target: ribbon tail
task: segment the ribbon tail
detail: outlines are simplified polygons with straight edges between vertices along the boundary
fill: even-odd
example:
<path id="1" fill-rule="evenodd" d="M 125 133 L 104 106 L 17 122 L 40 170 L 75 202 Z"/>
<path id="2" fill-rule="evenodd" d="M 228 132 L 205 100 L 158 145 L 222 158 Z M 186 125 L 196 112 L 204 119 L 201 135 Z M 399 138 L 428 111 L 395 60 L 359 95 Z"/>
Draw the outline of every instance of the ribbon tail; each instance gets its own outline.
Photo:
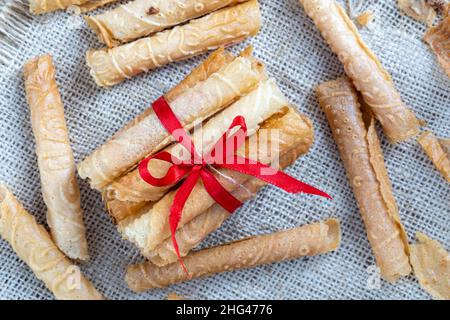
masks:
<path id="1" fill-rule="evenodd" d="M 233 212 L 243 204 L 223 187 L 216 178 L 210 171 L 206 170 L 202 170 L 201 173 L 202 180 L 204 184 L 205 188 L 209 194 L 218 204 L 231 213 Z"/>
<path id="2" fill-rule="evenodd" d="M 181 215 L 185 204 L 196 183 L 200 176 L 200 172 L 196 167 L 188 177 L 183 183 L 175 195 L 174 200 L 170 209 L 169 222 L 173 246 L 179 261 L 184 271 L 189 274 L 181 256 L 176 238 L 176 231 L 178 226 L 181 219 Z"/>
<path id="3" fill-rule="evenodd" d="M 332 199 L 332 197 L 326 193 L 310 185 L 296 179 L 290 176 L 285 173 L 274 168 L 256 161 L 251 160 L 235 155 L 232 163 L 217 164 L 219 166 L 253 176 L 276 186 L 290 193 L 301 193 L 317 195 L 330 199 Z M 270 174 L 261 174 L 264 169 L 274 172 Z"/>

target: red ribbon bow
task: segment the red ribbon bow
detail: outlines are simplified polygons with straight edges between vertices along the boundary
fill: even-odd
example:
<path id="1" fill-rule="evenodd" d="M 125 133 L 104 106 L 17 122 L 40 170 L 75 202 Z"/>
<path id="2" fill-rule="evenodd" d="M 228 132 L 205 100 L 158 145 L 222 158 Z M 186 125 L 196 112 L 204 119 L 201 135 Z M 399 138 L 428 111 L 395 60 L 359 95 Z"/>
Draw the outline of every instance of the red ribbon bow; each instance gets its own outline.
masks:
<path id="1" fill-rule="evenodd" d="M 243 204 L 224 188 L 207 166 L 212 165 L 229 169 L 259 178 L 290 193 L 304 193 L 317 195 L 332 199 L 329 195 L 282 172 L 259 162 L 235 155 L 236 151 L 245 140 L 238 137 L 246 136 L 247 130 L 245 119 L 241 116 L 235 117 L 232 123 L 207 156 L 202 156 L 198 154 L 192 141 L 167 102 L 164 97 L 160 97 L 152 105 L 155 113 L 168 132 L 190 152 L 191 157 L 190 161 L 181 161 L 168 152 L 163 151 L 143 159 L 139 165 L 139 172 L 142 179 L 151 185 L 159 187 L 172 185 L 186 177 L 175 195 L 170 211 L 169 220 L 172 242 L 178 258 L 184 270 L 188 272 L 181 257 L 175 235 L 185 203 L 199 178 L 202 179 L 205 189 L 216 202 L 230 213 L 234 211 Z M 148 170 L 148 162 L 153 159 L 162 160 L 173 164 L 163 178 L 154 178 Z M 267 169 L 271 169 L 271 174 L 261 174 Z M 231 131 L 239 127 L 236 132 L 228 137 Z M 217 153 L 216 150 L 224 150 L 225 152 Z M 232 148 L 226 148 L 231 144 Z"/>

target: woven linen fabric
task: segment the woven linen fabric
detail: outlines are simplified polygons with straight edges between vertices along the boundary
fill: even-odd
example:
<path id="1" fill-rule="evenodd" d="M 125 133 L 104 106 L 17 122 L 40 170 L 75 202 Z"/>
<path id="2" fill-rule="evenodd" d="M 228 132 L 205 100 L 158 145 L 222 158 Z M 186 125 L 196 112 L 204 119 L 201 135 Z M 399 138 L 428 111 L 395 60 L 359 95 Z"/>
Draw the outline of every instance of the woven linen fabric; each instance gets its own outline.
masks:
<path id="1" fill-rule="evenodd" d="M 422 290 L 413 276 L 403 278 L 393 285 L 378 279 L 374 259 L 356 203 L 326 119 L 317 102 L 313 89 L 317 84 L 342 76 L 343 68 L 297 0 L 260 0 L 263 18 L 262 29 L 258 35 L 231 49 L 235 53 L 250 43 L 255 47 L 254 54 L 263 61 L 286 95 L 297 108 L 313 120 L 315 131 L 315 142 L 309 153 L 287 170 L 290 174 L 331 194 L 332 201 L 313 196 L 291 195 L 272 186 L 266 187 L 251 201 L 238 210 L 222 227 L 207 238 L 201 246 L 206 247 L 253 235 L 271 232 L 332 217 L 340 218 L 342 226 L 342 241 L 339 250 L 329 254 L 222 274 L 136 295 L 128 289 L 124 280 L 126 266 L 143 260 L 137 249 L 122 239 L 106 213 L 99 193 L 90 189 L 86 181 L 80 181 L 91 260 L 82 267 L 83 272 L 106 297 L 113 299 L 162 299 L 172 290 L 189 299 L 428 299 L 429 295 Z M 0 49 L 0 180 L 6 183 L 26 208 L 41 223 L 45 223 L 45 205 L 42 198 L 29 112 L 24 93 L 22 67 L 27 59 L 43 53 L 52 53 L 57 71 L 57 80 L 64 104 L 71 143 L 78 163 L 132 118 L 149 106 L 151 102 L 177 83 L 207 55 L 175 63 L 134 78 L 106 90 L 96 86 L 85 63 L 85 53 L 90 47 L 102 47 L 81 17 L 63 11 L 34 17 L 25 12 L 28 8 L 17 0 L 3 2 L 0 17 L 1 42 Z M 403 98 L 438 136 L 450 137 L 450 103 L 449 80 L 438 64 L 435 56 L 421 39 L 426 27 L 402 14 L 392 0 L 367 0 L 354 7 L 354 14 L 369 9 L 375 13 L 376 19 L 369 27 L 361 29 L 362 35 L 392 76 Z M 414 140 L 396 145 L 390 144 L 380 130 L 385 160 L 404 225 L 412 243 L 416 231 L 422 231 L 450 249 L 450 187 Z M 15 254 L 7 242 L 0 239 L 0 299 L 53 299 L 52 295 Z"/>

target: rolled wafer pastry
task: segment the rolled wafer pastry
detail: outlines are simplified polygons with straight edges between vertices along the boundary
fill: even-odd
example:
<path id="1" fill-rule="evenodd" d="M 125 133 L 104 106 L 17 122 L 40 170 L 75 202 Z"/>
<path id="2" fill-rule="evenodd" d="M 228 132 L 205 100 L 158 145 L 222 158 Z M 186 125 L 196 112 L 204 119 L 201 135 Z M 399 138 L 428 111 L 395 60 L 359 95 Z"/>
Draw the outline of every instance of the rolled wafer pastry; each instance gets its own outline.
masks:
<path id="1" fill-rule="evenodd" d="M 91 1 L 89 0 L 29 0 L 29 5 L 31 13 L 36 15 L 50 12 L 58 10 L 65 9 L 73 5 L 83 5 L 81 4 Z"/>
<path id="2" fill-rule="evenodd" d="M 408 256 L 409 250 L 407 237 L 400 220 L 396 203 L 384 163 L 382 152 L 376 131 L 373 117 L 369 117 L 368 122 L 364 123 L 355 89 L 347 78 L 340 79 L 324 83 L 318 86 L 316 90 L 320 105 L 324 111 L 329 123 L 343 162 L 363 219 L 366 227 L 368 237 L 383 278 L 394 283 L 400 276 L 408 275 L 411 271 Z"/>
<path id="3" fill-rule="evenodd" d="M 162 125 L 153 110 L 149 108 L 112 137 L 109 141 L 97 149 L 78 166 L 79 175 L 83 178 L 89 178 L 92 188 L 101 189 L 135 165 L 146 156 L 168 145 L 173 139 Z M 190 130 L 196 125 L 256 87 L 258 83 L 266 78 L 263 65 L 252 57 L 238 57 L 214 73 L 205 80 L 198 83 L 185 91 L 173 100 L 169 102 L 174 112 L 186 130 Z"/>
<path id="4" fill-rule="evenodd" d="M 186 224 L 176 232 L 176 237 L 182 257 L 186 256 L 190 251 L 198 245 L 211 233 L 220 227 L 225 220 L 230 216 L 230 213 L 217 204 L 215 204 L 210 208 L 205 211 L 205 212 Z M 158 266 L 162 266 L 176 262 L 178 258 L 174 250 L 171 239 L 167 239 L 151 251 L 147 257 L 153 263 Z M 242 202 L 252 199 L 260 189 L 264 187 L 267 183 L 261 180 L 255 178 L 251 178 L 231 194 Z M 299 143 L 299 145 L 286 153 L 280 156 L 279 164 L 280 168 L 284 168 L 295 162 L 299 156 L 307 152 L 312 141 L 312 137 Z M 300 115 L 293 111 L 284 116 L 292 119 L 282 119 L 282 122 L 287 124 L 291 120 L 297 120 Z"/>
<path id="5" fill-rule="evenodd" d="M 134 0 L 111 10 L 94 16 L 90 16 L 84 17 L 91 29 L 97 34 L 101 42 L 106 44 L 110 48 L 126 42 L 143 37 L 201 16 L 225 7 L 234 5 L 248 0 Z"/>
<path id="6" fill-rule="evenodd" d="M 426 33 L 424 37 L 424 41 L 429 44 L 432 49 L 436 55 L 439 62 L 446 73 L 450 78 L 450 15 L 448 12 L 450 12 L 450 4 L 447 4 L 447 13 L 444 19 L 436 26 L 430 28 Z"/>
<path id="7" fill-rule="evenodd" d="M 438 138 L 431 132 L 427 131 L 419 136 L 418 141 L 421 146 L 425 152 L 432 161 L 435 166 L 441 173 L 448 182 L 450 182 L 450 155 L 447 151 L 444 145 L 442 145 Z"/>
<path id="8" fill-rule="evenodd" d="M 86 261 L 89 257 L 82 211 L 80 204 L 80 190 L 75 176 L 76 168 L 69 140 L 67 127 L 64 116 L 64 109 L 55 78 L 55 69 L 50 55 L 43 55 L 27 62 L 24 68 L 25 89 L 30 109 L 32 127 L 36 143 L 36 150 L 41 180 L 43 198 L 47 207 L 47 221 L 50 227 L 52 236 L 57 245 L 69 258 Z"/>
<path id="9" fill-rule="evenodd" d="M 97 292 L 93 285 L 82 275 L 78 267 L 74 265 L 60 252 L 43 226 L 39 225 L 34 218 L 23 207 L 5 185 L 0 184 L 0 236 L 8 242 L 16 253 L 30 268 L 39 280 L 43 281 L 48 289 L 52 292 L 57 299 L 78 300 L 96 300 L 103 299 L 101 294 Z"/>
<path id="10" fill-rule="evenodd" d="M 329 252 L 337 249 L 340 242 L 340 225 L 337 219 L 330 219 L 324 221 L 274 233 L 252 237 L 235 242 L 195 252 L 184 258 L 184 262 L 190 275 L 185 273 L 178 262 L 160 268 L 149 262 L 129 266 L 126 275 L 125 279 L 130 289 L 136 292 L 141 292 L 149 289 L 165 287 L 177 283 L 196 278 L 210 276 L 222 272 L 254 267 L 264 264 L 268 264 L 308 256 L 312 256 Z"/>
<path id="11" fill-rule="evenodd" d="M 306 12 L 313 20 L 327 42 L 343 64 L 345 71 L 374 113 L 376 118 L 381 124 L 390 141 L 394 143 L 405 140 L 417 134 L 419 129 L 419 123 L 413 111 L 410 110 L 402 100 L 388 72 L 384 69 L 379 61 L 360 36 L 355 26 L 343 9 L 335 0 L 299 0 Z"/>
<path id="12" fill-rule="evenodd" d="M 274 79 L 270 79 L 263 82 L 256 88 L 248 94 L 205 123 L 202 128 L 196 130 L 192 140 L 200 153 L 206 154 L 211 151 L 218 138 L 224 134 L 235 117 L 240 116 L 245 117 L 248 135 L 251 135 L 258 130 L 259 125 L 274 114 L 281 111 L 283 107 L 287 106 L 288 102 L 278 87 Z M 135 169 L 106 187 L 105 191 L 108 196 L 106 197 L 128 202 L 141 202 L 156 201 L 160 199 L 171 186 L 158 187 L 148 184 L 140 177 L 139 170 Z M 156 160 L 149 161 L 148 170 L 155 176 L 164 176 L 171 165 L 170 163 Z M 165 151 L 170 153 L 179 159 L 188 161 L 190 159 L 190 155 L 180 143 L 166 147 Z M 125 214 L 119 212 L 110 211 L 116 220 Z M 140 207 L 135 205 L 136 208 Z"/>
<path id="13" fill-rule="evenodd" d="M 310 120 L 304 116 L 298 116 L 298 124 L 281 126 L 284 122 L 282 118 L 271 123 L 271 128 L 273 134 L 267 135 L 258 135 L 248 138 L 245 144 L 237 151 L 238 155 L 277 167 L 279 156 L 293 149 L 300 143 L 304 143 L 306 147 L 312 143 L 313 127 Z M 145 257 L 151 257 L 153 250 L 171 235 L 169 221 L 170 208 L 177 190 L 175 189 L 156 202 L 151 209 L 137 218 L 118 226 L 124 238 L 136 244 Z M 191 193 L 184 207 L 181 219 L 179 223 L 179 228 L 203 213 L 216 203 L 205 189 L 202 182 L 198 181 Z M 219 169 L 219 174 L 215 173 L 219 183 L 230 192 L 234 191 L 252 177 L 227 169 Z"/>
<path id="14" fill-rule="evenodd" d="M 170 30 L 163 31 L 152 36 L 110 49 L 89 50 L 86 55 L 86 60 L 91 74 L 99 86 L 111 86 L 140 73 L 148 71 L 172 62 L 188 58 L 218 47 L 241 41 L 247 37 L 254 35 L 260 30 L 260 16 L 259 5 L 256 0 L 251 1 L 229 8 L 225 8 L 201 18 L 192 21 L 185 25 L 177 26 Z"/>
<path id="15" fill-rule="evenodd" d="M 81 13 L 85 13 L 96 9 L 100 7 L 104 6 L 110 3 L 116 2 L 119 0 L 88 0 L 88 1 L 81 3 L 83 4 L 77 5 Z"/>

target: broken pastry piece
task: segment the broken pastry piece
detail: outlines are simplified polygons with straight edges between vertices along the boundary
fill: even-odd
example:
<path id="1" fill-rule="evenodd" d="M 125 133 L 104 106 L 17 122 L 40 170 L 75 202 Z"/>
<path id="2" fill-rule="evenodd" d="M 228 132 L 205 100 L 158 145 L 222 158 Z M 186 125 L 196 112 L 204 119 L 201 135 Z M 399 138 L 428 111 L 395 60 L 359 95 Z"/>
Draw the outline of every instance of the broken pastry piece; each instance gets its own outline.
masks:
<path id="1" fill-rule="evenodd" d="M 355 26 L 343 9 L 335 0 L 299 0 L 306 12 L 312 19 L 333 51 L 344 65 L 345 71 L 374 113 L 376 118 L 381 124 L 390 141 L 394 143 L 406 140 L 416 135 L 419 130 L 419 122 L 414 113 L 402 100 L 389 74 L 382 66 L 375 55 L 364 42 Z"/>
<path id="2" fill-rule="evenodd" d="M 398 5 L 401 10 L 409 16 L 417 20 L 425 23 L 429 26 L 431 26 L 436 18 L 436 12 L 435 10 L 428 0 L 398 0 Z"/>
<path id="3" fill-rule="evenodd" d="M 330 125 L 334 139 L 337 145 L 358 205 L 361 215 L 366 227 L 367 235 L 383 278 L 391 282 L 396 281 L 399 277 L 408 275 L 411 271 L 408 256 L 409 252 L 407 235 L 400 220 L 398 209 L 392 190 L 391 184 L 385 167 L 384 160 L 379 140 L 376 132 L 374 118 L 369 114 L 365 114 L 367 122 L 364 121 L 357 95 L 349 79 L 345 78 L 338 79 L 321 84 L 316 89 L 317 97 Z"/>
<path id="4" fill-rule="evenodd" d="M 93 286 L 81 273 L 78 267 L 74 265 L 60 252 L 43 226 L 39 225 L 34 218 L 23 207 L 9 190 L 6 186 L 0 184 L 0 236 L 4 239 L 9 242 L 12 248 L 16 253 L 31 269 L 39 280 L 43 281 L 48 289 L 53 293 L 56 299 L 69 300 L 99 300 L 104 298 Z"/>
<path id="5" fill-rule="evenodd" d="M 274 122 L 269 119 L 265 129 L 274 130 L 276 134 L 264 135 L 257 135 L 257 140 L 251 137 L 247 138 L 247 142 L 238 149 L 237 154 L 244 157 L 277 167 L 276 163 L 281 155 L 293 153 L 296 159 L 308 149 L 312 142 L 313 127 L 310 120 L 302 115 L 297 116 L 295 121 L 290 121 L 292 117 L 291 108 L 286 115 L 274 115 Z M 153 250 L 171 236 L 169 221 L 170 208 L 177 190 L 173 189 L 153 205 L 151 209 L 136 218 L 119 225 L 119 230 L 126 239 L 132 242 L 140 249 L 142 254 L 150 259 L 155 255 Z M 188 198 L 183 210 L 182 216 L 177 229 L 179 229 L 200 215 L 204 213 L 216 203 L 206 190 L 202 182 L 198 181 Z M 228 192 L 233 193 L 252 177 L 238 172 L 222 168 L 217 170 L 216 178 L 219 182 Z"/>
<path id="6" fill-rule="evenodd" d="M 450 78 L 450 14 L 447 12 L 443 20 L 436 26 L 430 28 L 426 33 L 424 37 L 424 41 L 429 44 L 432 49 L 436 55 L 439 62 L 446 73 Z M 447 5 L 447 10 L 450 10 L 450 4 Z"/>
<path id="7" fill-rule="evenodd" d="M 182 23 L 225 7 L 234 5 L 248 0 L 149 0 L 134 0 L 111 10 L 94 16 L 88 16 L 85 18 L 88 24 L 98 36 L 101 42 L 106 44 L 110 48 L 154 33 Z"/>
<path id="8" fill-rule="evenodd" d="M 174 140 L 162 125 L 151 107 L 150 107 L 124 127 L 105 143 L 79 164 L 78 169 L 80 177 L 89 179 L 92 187 L 101 190 L 135 165 L 145 157 L 163 148 Z M 231 103 L 255 88 L 259 83 L 267 77 L 262 63 L 251 56 L 240 56 L 223 65 L 218 71 L 213 73 L 205 79 L 188 88 L 173 97 L 166 97 L 173 111 L 186 130 L 190 130 L 196 125 L 227 106 Z M 204 75 L 203 70 L 199 70 L 191 80 Z"/>
<path id="9" fill-rule="evenodd" d="M 200 277 L 210 276 L 222 272 L 254 267 L 264 264 L 268 264 L 308 256 L 312 256 L 329 252 L 337 249 L 340 242 L 340 225 L 338 220 L 334 219 L 324 221 L 270 234 L 251 237 L 246 239 L 192 253 L 183 259 L 189 275 L 184 272 L 180 263 L 176 262 L 167 266 L 160 268 L 149 262 L 129 266 L 126 275 L 126 282 L 132 291 L 141 292 L 149 289 L 166 287 L 173 284 Z"/>
<path id="10" fill-rule="evenodd" d="M 47 222 L 50 227 L 52 236 L 59 248 L 71 259 L 86 261 L 89 257 L 82 209 L 80 203 L 80 192 L 76 176 L 76 168 L 72 150 L 70 145 L 64 113 L 64 109 L 55 78 L 55 69 L 50 55 L 44 55 L 28 61 L 24 68 L 25 89 L 30 111 L 32 128 L 36 143 L 36 151 L 41 181 L 41 187 L 44 200 L 47 207 Z"/>
<path id="11" fill-rule="evenodd" d="M 136 75 L 165 65 L 174 61 L 182 60 L 208 51 L 218 47 L 242 41 L 246 38 L 254 35 L 260 30 L 261 18 L 258 1 L 252 0 L 248 2 L 214 12 L 204 17 L 195 20 L 191 20 L 188 24 L 177 26 L 172 29 L 161 32 L 149 37 L 140 39 L 133 42 L 110 49 L 89 50 L 86 55 L 86 60 L 93 78 L 99 86 L 112 86 Z"/>
<path id="12" fill-rule="evenodd" d="M 367 26 L 374 20 L 375 16 L 373 12 L 369 10 L 370 11 L 366 11 L 359 15 L 356 19 L 358 22 L 360 26 L 365 27 Z"/>
<path id="13" fill-rule="evenodd" d="M 425 152 L 432 161 L 435 166 L 442 174 L 447 181 L 450 182 L 450 155 L 447 148 L 448 146 L 448 140 L 441 140 L 436 137 L 432 132 L 428 131 L 420 135 L 418 141 L 421 146 Z"/>
<path id="14" fill-rule="evenodd" d="M 418 280 L 421 287 L 436 299 L 443 300 L 450 300 L 450 255 L 442 246 L 438 241 L 428 238 L 425 234 L 418 232 L 416 236 L 419 242 L 416 244 L 410 246 L 411 254 L 410 258 L 414 271 L 414 273 Z"/>
<path id="15" fill-rule="evenodd" d="M 166 299 L 167 300 L 187 300 L 184 297 L 180 296 L 174 292 L 170 292 L 172 293 L 169 293 Z"/>

